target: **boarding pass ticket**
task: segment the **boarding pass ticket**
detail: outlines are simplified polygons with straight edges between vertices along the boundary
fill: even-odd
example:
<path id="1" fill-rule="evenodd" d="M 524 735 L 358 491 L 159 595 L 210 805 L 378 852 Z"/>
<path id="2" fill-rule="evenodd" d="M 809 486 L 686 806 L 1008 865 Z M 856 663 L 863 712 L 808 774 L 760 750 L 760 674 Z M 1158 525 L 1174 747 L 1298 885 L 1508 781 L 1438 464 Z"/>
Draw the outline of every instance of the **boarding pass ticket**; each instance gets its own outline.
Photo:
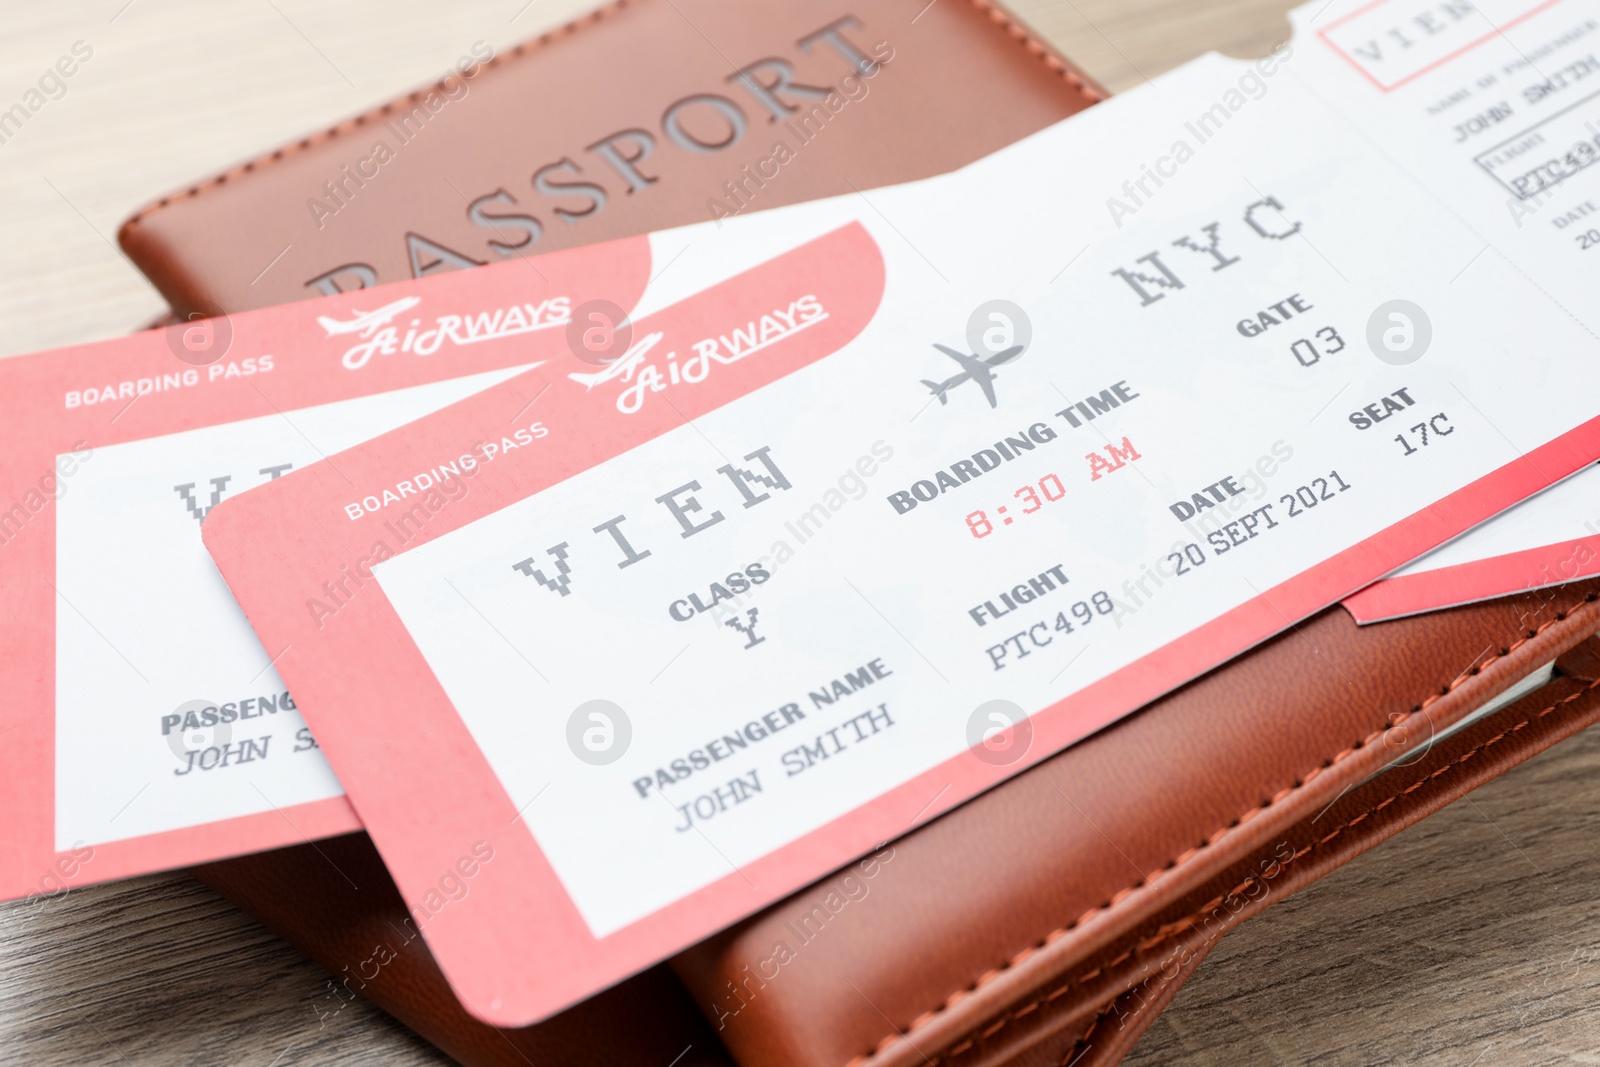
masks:
<path id="1" fill-rule="evenodd" d="M 1479 256 L 1510 263 L 1592 336 L 1600 331 L 1600 4 L 1587 0 L 1451 3 L 1392 0 L 1359 6 L 1305 7 L 1295 14 L 1297 61 L 1287 69 L 1356 122 L 1375 148 L 1390 156 L 1477 235 Z M 1533 589 L 1600 573 L 1600 471 L 1589 470 L 1534 498 L 1345 602 L 1359 621 L 1370 622 Z M 1339 417 L 1372 419 L 1372 432 L 1394 437 L 1417 434 L 1418 412 L 1363 405 Z M 1394 317 L 1373 327 L 1399 339 L 1428 326 L 1425 311 L 1421 318 Z M 1529 351 L 1519 358 L 1532 363 L 1545 355 Z M 1399 358 L 1429 358 L 1416 348 Z"/>
<path id="2" fill-rule="evenodd" d="M 326 750 L 448 976 L 471 1011 L 505 1026 L 539 1019 L 787 894 L 1344 596 L 1600 457 L 1600 344 L 1552 290 L 1505 256 L 1485 256 L 1479 231 L 1295 64 L 1305 50 L 1332 46 L 1303 39 L 1256 64 L 1209 57 L 949 177 L 821 208 L 658 236 L 659 248 L 715 256 L 721 240 L 798 238 L 779 256 L 631 323 L 628 344 L 600 375 L 574 357 L 553 361 L 398 430 L 220 503 L 202 528 L 206 544 Z M 478 446 L 532 419 L 544 432 L 488 461 Z M 1352 415 L 1409 411 L 1399 431 Z M 1395 335 L 1393 313 L 1428 327 Z"/>

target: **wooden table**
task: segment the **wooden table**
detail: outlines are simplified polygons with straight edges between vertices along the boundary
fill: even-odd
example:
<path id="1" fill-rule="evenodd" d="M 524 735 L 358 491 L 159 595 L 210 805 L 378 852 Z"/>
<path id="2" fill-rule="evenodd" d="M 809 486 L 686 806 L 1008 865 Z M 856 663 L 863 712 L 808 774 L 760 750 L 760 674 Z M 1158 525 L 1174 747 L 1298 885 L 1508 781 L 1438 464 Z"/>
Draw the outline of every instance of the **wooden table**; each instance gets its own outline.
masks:
<path id="1" fill-rule="evenodd" d="M 1600 733 L 1583 735 L 1489 786 L 1228 936 L 1139 1048 L 1132 1064 L 1351 1063 L 1527 1064 L 1600 1062 L 1600 928 L 1591 925 L 1600 895 Z M 143 202 L 269 146 L 324 126 L 437 76 L 466 42 L 482 38 L 500 49 L 592 6 L 594 0 L 269 0 L 97 0 L 71 4 L 8 5 L 0 48 L 0 106 L 6 106 L 79 39 L 95 50 L 79 74 L 0 151 L 0 355 L 121 334 L 158 316 L 164 305 L 113 244 L 117 223 Z M 162 875 L 77 891 L 32 912 L 0 904 L 0 1064 L 436 1064 L 445 1058 L 361 1000 L 327 1016 L 327 974 L 184 875 Z M 1013 0 L 1015 9 L 1113 90 L 1124 90 L 1209 48 L 1254 56 L 1287 37 L 1286 0 Z"/>

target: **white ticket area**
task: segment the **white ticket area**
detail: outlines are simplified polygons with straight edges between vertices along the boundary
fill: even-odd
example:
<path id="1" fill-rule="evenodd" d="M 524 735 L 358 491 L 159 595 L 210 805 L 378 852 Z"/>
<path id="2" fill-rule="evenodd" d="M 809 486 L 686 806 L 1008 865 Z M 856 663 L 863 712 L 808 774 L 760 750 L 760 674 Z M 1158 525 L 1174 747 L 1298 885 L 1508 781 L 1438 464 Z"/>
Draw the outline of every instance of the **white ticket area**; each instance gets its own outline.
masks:
<path id="1" fill-rule="evenodd" d="M 1464 278 L 1494 261 L 1511 266 L 1548 297 L 1547 306 L 1579 323 L 1591 337 L 1600 334 L 1600 4 L 1590 0 L 1481 0 L 1463 4 L 1400 0 L 1376 3 L 1308 4 L 1294 12 L 1296 57 L 1284 71 L 1334 104 L 1349 125 L 1404 168 L 1409 180 L 1453 212 L 1478 243 L 1471 261 L 1459 265 Z M 1600 531 L 1600 485 L 1593 473 L 1569 480 L 1399 572 L 1413 575 L 1592 536 Z M 1486 571 L 1480 582 L 1427 607 L 1515 592 L 1530 580 L 1519 571 L 1502 589 Z M 1526 344 L 1518 347 L 1510 373 L 1519 373 L 1550 354 Z M 1533 585 L 1562 581 L 1561 566 L 1551 563 L 1547 580 L 1534 578 Z"/>
<path id="2" fill-rule="evenodd" d="M 338 796 L 343 792 L 277 673 L 201 543 L 201 520 L 215 503 L 466 397 L 528 368 L 516 367 L 363 398 L 95 449 L 57 501 L 57 571 L 56 842 L 58 849 L 125 839 Z"/>
<path id="3" fill-rule="evenodd" d="M 1129 710 L 1115 694 L 1188 678 L 1117 673 L 1193 634 L 1217 663 L 1264 636 L 1234 634 L 1224 617 L 1318 567 L 1331 601 L 1395 565 L 1366 556 L 1368 539 L 1595 417 L 1600 344 L 1555 293 L 1506 256 L 1485 255 L 1482 235 L 1312 78 L 1286 74 L 1315 43 L 1301 39 L 1293 57 L 1262 66 L 1208 57 L 961 173 L 962 187 L 907 186 L 907 219 L 917 197 L 943 198 L 947 226 L 870 225 L 890 265 L 881 313 L 842 351 L 579 475 L 374 568 L 385 593 L 596 937 L 625 928 L 963 754 L 1007 706 L 1028 717 L 1098 683 L 1105 698 L 1082 714 L 1090 729 Z M 625 738 L 625 755 L 593 766 L 574 747 Z M 1368 408 L 1407 415 L 1400 430 L 1351 417 Z M 1386 339 L 1397 311 L 1428 328 Z M 993 319 L 994 297 L 1027 309 Z"/>

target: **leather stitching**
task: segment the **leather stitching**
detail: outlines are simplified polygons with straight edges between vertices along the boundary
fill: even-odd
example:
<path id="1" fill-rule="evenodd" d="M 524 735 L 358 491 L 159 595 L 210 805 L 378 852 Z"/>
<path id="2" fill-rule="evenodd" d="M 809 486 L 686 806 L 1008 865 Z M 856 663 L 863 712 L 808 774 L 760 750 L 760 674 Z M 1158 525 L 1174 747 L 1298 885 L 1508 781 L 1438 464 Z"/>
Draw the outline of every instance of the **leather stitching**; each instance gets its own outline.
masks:
<path id="1" fill-rule="evenodd" d="M 1092 1018 L 1088 1027 L 1080 1036 L 1069 1051 L 1063 1058 L 1061 1062 L 1061 1067 L 1066 1067 L 1075 1060 L 1077 1053 L 1088 1045 L 1090 1039 L 1096 1030 L 1112 1010 L 1112 1005 L 1108 1005 Z"/>
<path id="2" fill-rule="evenodd" d="M 179 201 L 191 199 L 320 144 L 346 136 L 398 109 L 409 107 L 427 94 L 445 88 L 443 79 L 299 141 L 255 158 L 215 176 L 163 197 L 138 211 L 122 224 L 123 233 L 131 233 L 147 218 Z M 1085 81 L 1024 26 L 989 0 L 969 0 L 1030 53 L 1092 103 L 1102 101 L 1103 95 Z M 509 62 L 593 23 L 598 23 L 640 0 L 612 0 L 600 8 L 531 40 L 523 42 L 481 64 L 484 69 Z"/>
<path id="3" fill-rule="evenodd" d="M 1600 678 L 1510 727 L 1363 812 L 1323 837 L 1297 850 L 1279 865 L 1285 869 L 1310 852 L 1328 843 L 1404 797 L 1425 787 L 1441 776 L 1455 770 L 1498 742 L 1600 687 Z M 1162 932 L 1100 967 L 1070 980 L 1046 996 L 1008 1014 L 1003 1021 L 1007 1023 L 1031 1012 L 1048 1000 L 1061 995 L 1074 986 L 1084 984 L 1135 955 L 1146 951 L 1194 928 L 1203 916 L 1213 912 L 1230 897 L 1244 894 L 1256 879 L 1250 876 L 1228 891 L 1212 899 L 1185 918 L 1161 927 Z M 974 1039 L 953 1047 L 949 1052 L 929 1060 L 930 1065 L 948 1061 L 968 1050 L 978 1039 Z M 1004 1024 L 990 1026 L 980 1036 L 985 1039 L 1000 1030 Z M 1094 1024 L 1078 1042 L 1079 1047 L 1094 1029 Z M 1096 1024 L 1109 1012 L 1109 1008 L 1101 1011 L 1096 1018 Z"/>
<path id="4" fill-rule="evenodd" d="M 1207 837 L 1201 845 L 1184 851 L 1148 878 L 1137 881 L 1069 923 L 1055 929 L 1002 964 L 979 975 L 973 982 L 946 997 L 941 1005 L 916 1017 L 904 1030 L 884 1036 L 871 1051 L 851 1058 L 844 1067 L 864 1067 L 873 1056 L 925 1027 L 975 991 L 1028 959 L 1036 952 L 1097 915 L 1108 910 L 1164 874 L 1194 860 L 1245 822 L 1282 803 L 1325 771 L 1356 754 L 1394 728 L 1446 696 L 1494 663 L 1600 598 L 1600 594 L 1590 593 L 1487 659 L 1467 669 L 1442 690 L 1414 705 L 1412 711 L 1399 716 L 1300 776 L 1295 784 L 1247 811 Z M 1222 894 L 1185 919 L 1163 926 L 1155 936 L 1063 984 L 1025 1007 L 1008 1013 L 976 1036 L 927 1061 L 931 1066 L 958 1056 L 1020 1015 L 1065 994 L 1073 987 L 1090 981 L 1134 956 L 1174 937 L 1192 927 L 1198 917 L 1214 909 L 1230 894 Z M 1346 823 L 1312 845 L 1296 852 L 1284 865 L 1291 864 L 1313 848 L 1323 845 L 1401 798 L 1460 765 L 1497 742 L 1600 686 L 1600 679 L 1531 716 Z M 1249 886 L 1249 878 L 1229 892 L 1238 893 Z"/>
<path id="5" fill-rule="evenodd" d="M 972 4 L 1019 42 L 1032 55 L 1074 88 L 1079 94 L 1094 104 L 1106 98 L 1096 87 L 1090 85 L 1071 67 L 1058 56 L 1027 27 L 1020 22 L 1009 12 L 990 0 L 969 0 Z"/>

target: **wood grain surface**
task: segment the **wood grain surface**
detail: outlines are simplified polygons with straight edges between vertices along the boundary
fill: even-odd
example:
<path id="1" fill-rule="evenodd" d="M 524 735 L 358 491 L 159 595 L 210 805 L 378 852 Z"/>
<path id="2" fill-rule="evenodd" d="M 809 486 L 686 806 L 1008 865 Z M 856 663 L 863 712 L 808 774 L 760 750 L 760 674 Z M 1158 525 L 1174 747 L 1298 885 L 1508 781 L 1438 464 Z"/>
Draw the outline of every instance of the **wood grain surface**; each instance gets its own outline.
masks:
<path id="1" fill-rule="evenodd" d="M 1600 1064 L 1600 893 L 1600 734 L 1587 733 L 1535 760 L 1228 935 L 1129 1061 L 1139 1067 L 1257 1063 Z M 482 38 L 500 49 L 592 7 L 595 0 L 100 0 L 5 6 L 0 41 L 0 109 L 8 107 L 77 40 L 90 43 L 94 56 L 0 152 L 0 355 L 121 334 L 157 317 L 164 305 L 114 245 L 116 225 L 142 203 L 267 147 L 329 124 L 438 76 L 466 44 Z M 189 878 L 175 873 L 80 890 L 38 905 L 0 905 L 0 1064 L 437 1064 L 445 1057 L 365 1003 L 329 998 L 328 975 Z M 1110 88 L 1122 91 L 1208 49 L 1258 55 L 1287 36 L 1286 0 L 1013 0 L 1011 7 Z"/>

